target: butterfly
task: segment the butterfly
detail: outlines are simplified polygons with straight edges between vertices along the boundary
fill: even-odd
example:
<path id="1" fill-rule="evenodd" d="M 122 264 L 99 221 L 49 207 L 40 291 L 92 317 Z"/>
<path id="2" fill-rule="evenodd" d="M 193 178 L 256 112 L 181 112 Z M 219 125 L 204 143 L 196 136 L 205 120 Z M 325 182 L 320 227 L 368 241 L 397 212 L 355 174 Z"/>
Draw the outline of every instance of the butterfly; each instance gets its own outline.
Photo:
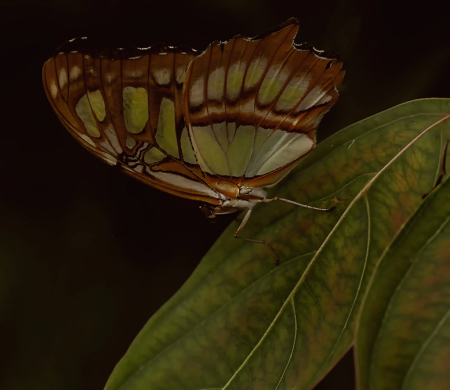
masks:
<path id="1" fill-rule="evenodd" d="M 43 83 L 48 99 L 61 122 L 78 142 L 93 154 L 138 180 L 170 194 L 202 202 L 201 209 L 207 217 L 244 210 L 249 210 L 235 236 L 241 238 L 238 234 L 248 219 L 252 209 L 257 203 L 275 200 L 265 198 L 265 188 L 273 186 L 287 175 L 316 145 L 316 129 L 322 117 L 338 99 L 337 87 L 343 82 L 342 62 L 335 56 L 329 56 L 305 44 L 295 45 L 294 40 L 299 27 L 296 19 L 292 18 L 268 33 L 252 38 L 237 36 L 226 42 L 213 42 L 202 54 L 186 46 L 173 47 L 159 44 L 146 48 L 134 48 L 97 50 L 90 46 L 85 38 L 71 40 L 61 46 L 43 67 Z"/>

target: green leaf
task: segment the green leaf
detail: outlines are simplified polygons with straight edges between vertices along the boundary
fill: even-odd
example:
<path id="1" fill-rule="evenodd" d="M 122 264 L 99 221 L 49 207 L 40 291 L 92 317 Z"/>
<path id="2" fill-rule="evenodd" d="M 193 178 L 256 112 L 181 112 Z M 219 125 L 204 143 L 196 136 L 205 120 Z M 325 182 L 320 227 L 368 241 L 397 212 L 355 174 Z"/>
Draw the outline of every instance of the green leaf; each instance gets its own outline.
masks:
<path id="1" fill-rule="evenodd" d="M 405 389 L 409 390 L 422 389 L 442 389 L 450 387 L 450 180 L 446 180 L 429 196 L 391 244 L 379 263 L 373 275 L 362 312 L 357 334 L 356 355 L 358 363 L 359 384 L 361 389 Z"/>
<path id="2" fill-rule="evenodd" d="M 434 187 L 438 175 L 444 138 L 450 136 L 450 126 L 447 120 L 450 107 L 450 99 L 427 99 L 404 104 L 357 123 L 337 133 L 325 141 L 287 178 L 271 190 L 271 194 L 323 208 L 338 205 L 333 212 L 318 212 L 279 202 L 258 205 L 241 235 L 245 237 L 268 240 L 281 257 L 281 265 L 276 268 L 273 254 L 263 245 L 233 239 L 239 221 L 234 221 L 211 249 L 185 285 L 145 325 L 111 375 L 105 390 L 241 389 L 310 389 L 321 379 L 352 345 L 358 309 L 372 271 L 384 250 L 422 203 L 422 196 Z"/>

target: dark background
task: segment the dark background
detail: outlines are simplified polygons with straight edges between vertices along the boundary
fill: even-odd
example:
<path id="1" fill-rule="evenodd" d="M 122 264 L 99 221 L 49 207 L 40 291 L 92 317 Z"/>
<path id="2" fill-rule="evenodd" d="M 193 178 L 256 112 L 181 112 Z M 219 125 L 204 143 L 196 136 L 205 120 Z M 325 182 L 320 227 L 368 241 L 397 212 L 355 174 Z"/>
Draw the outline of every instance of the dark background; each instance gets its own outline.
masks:
<path id="1" fill-rule="evenodd" d="M 300 20 L 300 29 L 296 43 L 308 41 L 318 48 L 341 53 L 347 72 L 340 99 L 322 123 L 318 134 L 319 140 L 352 123 L 408 100 L 427 97 L 450 97 L 450 26 L 447 10 L 441 4 L 429 1 L 416 6 L 412 2 L 376 1 L 348 1 L 214 0 L 141 2 L 114 0 L 108 2 L 64 0 L 26 1 L 1 1 L 1 77 L 0 232 L 0 324 L 1 350 L 0 389 L 5 390 L 37 389 L 48 390 L 102 389 L 114 366 L 148 318 L 176 292 L 233 217 L 225 217 L 216 225 L 208 224 L 200 214 L 195 202 L 176 198 L 138 183 L 97 160 L 76 143 L 59 122 L 46 99 L 41 82 L 41 66 L 61 42 L 77 36 L 94 37 L 111 46 L 146 46 L 162 41 L 172 45 L 187 44 L 201 50 L 214 40 L 227 40 L 237 34 L 252 36 L 262 33 L 293 16 Z M 352 357 L 349 353 L 342 363 L 327 376 L 317 389 L 353 389 Z"/>

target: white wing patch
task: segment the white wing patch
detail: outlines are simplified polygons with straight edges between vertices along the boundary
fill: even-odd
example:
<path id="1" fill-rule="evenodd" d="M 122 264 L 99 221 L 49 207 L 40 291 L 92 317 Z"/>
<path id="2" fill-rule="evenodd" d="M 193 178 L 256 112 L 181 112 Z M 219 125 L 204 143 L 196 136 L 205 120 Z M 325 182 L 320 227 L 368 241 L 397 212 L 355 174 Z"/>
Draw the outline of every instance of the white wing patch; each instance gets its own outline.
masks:
<path id="1" fill-rule="evenodd" d="M 86 142 L 90 145 L 95 148 L 97 147 L 96 145 L 91 138 L 84 134 L 79 134 L 80 137 Z"/>
<path id="2" fill-rule="evenodd" d="M 276 69 L 269 69 L 269 71 L 267 72 L 259 90 L 258 97 L 259 102 L 263 104 L 268 104 L 272 102 L 276 97 L 282 89 L 286 81 L 289 76 L 289 73 L 285 71 L 280 72 Z"/>
<path id="3" fill-rule="evenodd" d="M 303 79 L 299 80 L 299 78 L 295 78 L 290 81 L 281 94 L 275 105 L 275 110 L 291 111 L 294 107 L 300 100 L 306 92 L 308 88 L 309 82 L 307 79 Z"/>
<path id="4" fill-rule="evenodd" d="M 110 153 L 115 154 L 116 154 L 116 152 L 112 147 L 108 141 L 108 139 L 104 139 L 104 140 L 98 142 L 102 147 Z"/>
<path id="5" fill-rule="evenodd" d="M 104 159 L 107 163 L 113 166 L 117 164 L 117 159 L 109 154 L 104 152 L 102 152 Z"/>
<path id="6" fill-rule="evenodd" d="M 317 85 L 307 94 L 295 110 L 296 113 L 309 109 L 315 105 L 323 98 L 326 96 L 326 91 L 324 91 L 323 86 Z M 331 96 L 330 99 L 328 100 L 331 100 Z"/>
<path id="7" fill-rule="evenodd" d="M 112 84 L 113 80 L 114 80 L 116 75 L 110 72 L 106 72 L 108 73 L 105 73 L 105 77 L 108 83 L 108 84 Z"/>
<path id="8" fill-rule="evenodd" d="M 227 95 L 228 99 L 233 100 L 237 98 L 241 90 L 243 82 L 244 76 L 245 65 L 240 65 L 239 63 L 235 63 L 229 68 L 227 78 Z"/>
<path id="9" fill-rule="evenodd" d="M 112 124 L 108 124 L 110 125 L 104 131 L 106 137 L 116 152 L 118 154 L 122 154 L 123 150 L 118 140 L 116 132 Z"/>
<path id="10" fill-rule="evenodd" d="M 162 85 L 166 85 L 170 83 L 171 79 L 169 69 L 165 68 L 161 69 L 154 72 L 154 77 L 157 84 Z"/>
<path id="11" fill-rule="evenodd" d="M 182 189 L 191 190 L 202 193 L 208 196 L 216 199 L 220 199 L 219 194 L 203 183 L 191 180 L 179 175 L 174 174 L 165 172 L 152 172 L 148 166 L 146 170 L 149 174 L 162 181 L 166 183 L 169 183 L 177 187 Z"/>
<path id="12" fill-rule="evenodd" d="M 291 140 L 287 142 L 267 159 L 267 160 L 261 167 L 258 171 L 256 175 L 262 175 L 268 173 L 294 161 L 312 149 L 314 145 L 313 141 L 305 134 L 292 134 Z"/>
<path id="13" fill-rule="evenodd" d="M 59 84 L 61 89 L 66 85 L 68 81 L 66 69 L 62 68 L 59 75 Z"/>
<path id="14" fill-rule="evenodd" d="M 131 71 L 127 72 L 127 75 L 131 78 L 139 79 L 140 78 L 143 76 L 143 71 L 141 70 L 133 70 L 135 71 Z"/>
<path id="15" fill-rule="evenodd" d="M 267 59 L 263 57 L 259 57 L 251 63 L 248 68 L 246 76 L 244 85 L 245 89 L 249 89 L 257 85 L 263 75 L 267 65 Z"/>
<path id="16" fill-rule="evenodd" d="M 244 175 L 248 178 L 265 174 L 275 170 L 294 161 L 313 148 L 314 143 L 306 134 L 300 133 L 290 133 L 280 130 L 275 130 L 272 135 L 262 142 L 259 147 L 255 149 Z M 258 141 L 266 135 L 269 129 L 265 129 L 259 138 L 257 134 Z"/>
<path id="17" fill-rule="evenodd" d="M 292 133 L 281 130 L 276 130 L 260 128 L 255 132 L 254 126 L 250 125 L 240 126 L 235 132 L 234 136 L 230 139 L 224 122 L 213 125 L 213 129 L 209 126 L 196 126 L 192 127 L 191 137 L 198 163 L 201 169 L 206 172 L 223 176 L 239 177 L 244 176 L 248 178 L 266 174 L 294 161 L 312 149 L 315 143 L 305 133 Z"/>
<path id="18" fill-rule="evenodd" d="M 223 68 L 216 68 L 210 75 L 208 81 L 208 86 L 207 91 L 208 99 L 212 100 L 221 101 L 223 98 L 224 89 L 225 81 L 225 73 Z"/>
<path id="19" fill-rule="evenodd" d="M 53 98 L 56 98 L 58 94 L 58 88 L 55 81 L 53 79 L 50 85 L 50 91 Z"/>
<path id="20" fill-rule="evenodd" d="M 204 99 L 204 79 L 205 78 L 201 77 L 194 82 L 192 87 L 190 91 L 190 102 L 192 106 L 198 106 L 202 104 Z"/>
<path id="21" fill-rule="evenodd" d="M 70 77 L 71 81 L 73 81 L 77 79 L 81 74 L 81 69 L 77 66 L 75 64 L 70 71 Z"/>
<path id="22" fill-rule="evenodd" d="M 184 82 L 187 69 L 188 68 L 182 67 L 177 67 L 176 72 L 176 80 L 178 84 L 182 84 Z"/>

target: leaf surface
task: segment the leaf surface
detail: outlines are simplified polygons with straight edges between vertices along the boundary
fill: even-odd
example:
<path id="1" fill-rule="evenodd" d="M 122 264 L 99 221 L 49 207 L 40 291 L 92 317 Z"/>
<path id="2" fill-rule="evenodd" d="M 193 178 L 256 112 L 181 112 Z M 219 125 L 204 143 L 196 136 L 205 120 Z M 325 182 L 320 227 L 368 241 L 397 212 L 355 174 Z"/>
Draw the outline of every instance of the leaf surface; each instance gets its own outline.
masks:
<path id="1" fill-rule="evenodd" d="M 416 213 L 407 223 L 380 261 L 373 275 L 362 312 L 357 334 L 356 354 L 358 363 L 359 389 L 406 389 L 410 390 L 423 389 L 447 389 L 450 385 L 450 180 L 447 180 L 429 195 Z"/>
<path id="2" fill-rule="evenodd" d="M 244 237 L 266 239 L 277 251 L 281 259 L 281 265 L 276 267 L 273 255 L 265 246 L 233 239 L 239 221 L 233 222 L 211 249 L 186 283 L 145 325 L 113 372 L 106 386 L 106 390 L 240 389 L 253 390 L 310 389 L 321 379 L 352 345 L 358 309 L 371 274 L 382 253 L 422 203 L 422 196 L 433 188 L 438 176 L 444 140 L 450 136 L 450 126 L 447 119 L 450 108 L 450 99 L 426 99 L 403 104 L 364 120 L 342 130 L 326 140 L 283 181 L 271 190 L 270 194 L 322 208 L 337 206 L 333 212 L 318 212 L 279 202 L 258 205 L 242 233 Z"/>

